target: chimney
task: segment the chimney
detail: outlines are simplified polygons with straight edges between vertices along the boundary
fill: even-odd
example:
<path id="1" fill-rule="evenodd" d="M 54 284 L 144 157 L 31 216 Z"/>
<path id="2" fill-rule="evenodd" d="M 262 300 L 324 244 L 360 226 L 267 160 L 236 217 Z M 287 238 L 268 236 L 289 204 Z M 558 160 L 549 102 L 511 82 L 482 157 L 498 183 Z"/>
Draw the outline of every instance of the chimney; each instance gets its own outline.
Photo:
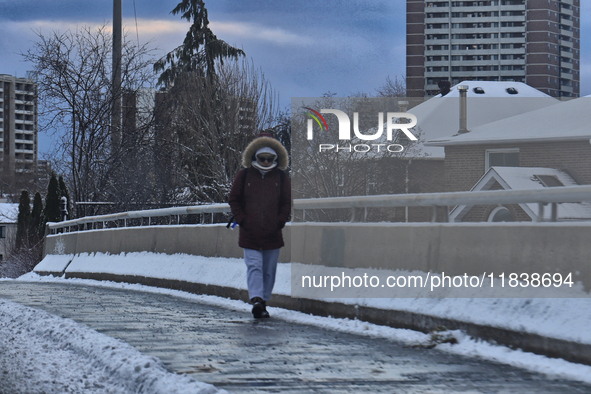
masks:
<path id="1" fill-rule="evenodd" d="M 469 132 L 467 128 L 467 92 L 470 86 L 466 85 L 459 85 L 458 88 L 460 96 L 460 101 L 459 110 L 460 120 L 459 118 L 460 127 L 457 134 L 461 134 Z"/>
<path id="2" fill-rule="evenodd" d="M 399 107 L 399 111 L 405 113 L 407 111 L 409 104 L 409 102 L 407 101 L 398 101 L 397 103 Z"/>

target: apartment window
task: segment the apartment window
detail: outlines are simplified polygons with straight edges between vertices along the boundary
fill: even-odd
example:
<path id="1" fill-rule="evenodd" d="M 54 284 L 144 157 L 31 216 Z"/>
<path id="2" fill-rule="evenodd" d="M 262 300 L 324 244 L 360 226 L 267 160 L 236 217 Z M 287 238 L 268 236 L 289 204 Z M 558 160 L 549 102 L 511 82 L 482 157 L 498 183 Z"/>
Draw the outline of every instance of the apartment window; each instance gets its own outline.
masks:
<path id="1" fill-rule="evenodd" d="M 509 167 L 519 167 L 519 148 L 513 149 L 494 149 L 486 150 L 485 163 L 485 171 L 494 166 Z"/>
<path id="2" fill-rule="evenodd" d="M 0 226 L 0 238 L 6 238 L 6 226 Z"/>

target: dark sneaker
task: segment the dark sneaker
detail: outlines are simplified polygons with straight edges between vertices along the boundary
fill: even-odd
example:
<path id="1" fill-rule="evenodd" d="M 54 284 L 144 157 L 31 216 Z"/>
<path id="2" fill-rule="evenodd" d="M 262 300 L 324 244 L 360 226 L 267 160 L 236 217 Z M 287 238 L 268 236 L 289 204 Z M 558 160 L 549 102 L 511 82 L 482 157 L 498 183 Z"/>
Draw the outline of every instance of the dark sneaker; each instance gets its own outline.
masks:
<path id="1" fill-rule="evenodd" d="M 265 304 L 264 300 L 263 300 L 259 297 L 254 297 L 251 301 L 253 305 L 252 312 L 252 313 L 255 319 L 256 318 L 268 317 L 268 312 L 266 311 Z M 264 316 L 265 312 L 267 316 Z"/>
<path id="2" fill-rule="evenodd" d="M 269 318 L 270 316 L 269 312 L 266 309 L 266 302 L 264 301 L 262 302 L 263 306 L 263 310 L 261 314 L 261 317 L 264 318 Z"/>

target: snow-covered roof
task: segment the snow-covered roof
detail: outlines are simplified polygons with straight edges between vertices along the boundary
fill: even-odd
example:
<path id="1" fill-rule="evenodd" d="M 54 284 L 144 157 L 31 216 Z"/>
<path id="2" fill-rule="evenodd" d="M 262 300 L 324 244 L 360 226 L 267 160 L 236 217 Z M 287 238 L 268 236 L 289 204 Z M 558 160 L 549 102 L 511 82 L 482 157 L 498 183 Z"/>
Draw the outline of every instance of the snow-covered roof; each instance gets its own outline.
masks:
<path id="1" fill-rule="evenodd" d="M 573 186 L 578 185 L 571 176 L 561 170 L 551 168 L 531 167 L 491 167 L 486 173 L 475 185 L 471 191 L 484 191 L 489 190 L 497 182 L 506 190 L 529 190 L 542 189 L 548 187 Z M 587 202 L 581 203 L 558 203 L 558 220 L 591 219 L 591 203 Z M 450 214 L 450 221 L 460 221 L 463 216 L 468 213 L 471 207 L 464 205 L 456 207 Z M 538 211 L 538 203 L 518 204 L 530 217 L 533 221 L 537 221 Z M 550 209 L 544 209 L 544 220 L 550 219 L 551 215 Z"/>
<path id="2" fill-rule="evenodd" d="M 467 100 L 467 125 L 469 130 L 503 119 L 553 105 L 558 104 L 559 100 L 551 97 L 523 83 L 517 82 L 468 81 L 464 81 L 452 88 L 448 94 L 442 97 L 440 94 L 413 108 L 408 111 L 416 116 L 418 121 L 417 125 L 422 133 L 420 140 L 424 142 L 438 139 L 456 134 L 459 129 L 459 92 L 456 86 L 463 85 L 468 85 Z M 427 155 L 437 157 L 444 157 L 444 149 L 438 146 L 422 145 L 422 149 Z"/>
<path id="3" fill-rule="evenodd" d="M 539 97 L 548 98 L 550 96 L 522 82 L 502 81 L 463 81 L 452 87 L 450 92 L 443 97 L 459 97 L 458 86 L 463 85 L 468 86 L 467 97 L 492 97 L 496 98 L 505 97 L 530 97 L 528 98 Z M 433 97 L 436 98 L 442 98 L 441 93 Z"/>
<path id="4" fill-rule="evenodd" d="M 0 223 L 17 223 L 18 215 L 18 204 L 14 203 L 0 203 Z"/>
<path id="5" fill-rule="evenodd" d="M 467 127 L 472 131 L 462 134 L 452 133 L 447 136 L 429 140 L 426 145 L 441 147 L 451 145 L 474 144 L 514 142 L 535 142 L 558 140 L 562 141 L 571 140 L 587 140 L 591 138 L 591 98 L 585 97 L 560 102 L 552 106 L 533 110 L 529 112 L 485 124 L 473 128 Z M 468 116 L 470 117 L 470 101 L 468 107 Z"/>

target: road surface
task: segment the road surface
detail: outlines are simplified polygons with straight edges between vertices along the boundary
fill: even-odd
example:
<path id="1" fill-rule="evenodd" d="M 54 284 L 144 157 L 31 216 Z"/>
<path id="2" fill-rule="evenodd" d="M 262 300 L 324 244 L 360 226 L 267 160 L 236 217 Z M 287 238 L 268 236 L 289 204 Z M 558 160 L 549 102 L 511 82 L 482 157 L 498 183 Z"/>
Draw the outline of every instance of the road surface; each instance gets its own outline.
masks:
<path id="1" fill-rule="evenodd" d="M 2 281 L 0 285 L 0 297 L 82 323 L 102 333 L 129 343 L 143 353 L 160 358 L 169 370 L 190 375 L 199 380 L 236 393 L 268 392 L 295 393 L 343 393 L 347 392 L 402 393 L 590 393 L 591 386 L 569 381 L 549 379 L 542 375 L 491 362 L 449 354 L 433 349 L 411 348 L 395 342 L 332 331 L 312 326 L 295 324 L 277 319 L 254 320 L 249 313 L 234 311 L 164 294 L 64 283 L 37 283 Z"/>

